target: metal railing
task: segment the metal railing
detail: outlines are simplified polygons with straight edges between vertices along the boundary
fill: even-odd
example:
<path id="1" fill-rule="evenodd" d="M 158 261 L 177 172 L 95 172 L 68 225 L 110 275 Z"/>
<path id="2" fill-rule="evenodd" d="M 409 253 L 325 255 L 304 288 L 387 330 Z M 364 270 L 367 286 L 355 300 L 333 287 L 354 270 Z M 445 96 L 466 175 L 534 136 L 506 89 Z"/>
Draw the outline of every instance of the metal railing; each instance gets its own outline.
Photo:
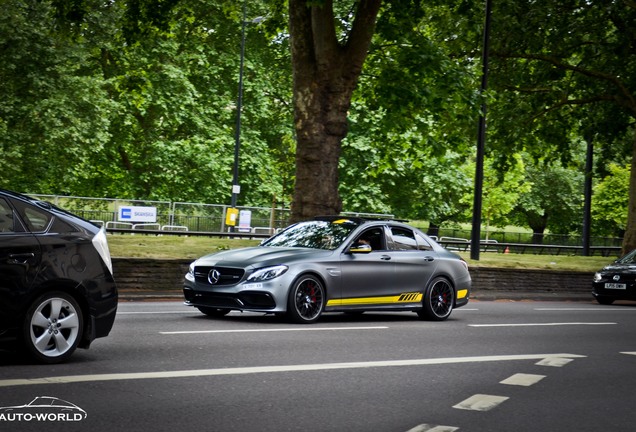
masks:
<path id="1" fill-rule="evenodd" d="M 286 208 L 277 208 L 238 206 L 238 210 L 249 210 L 251 214 L 251 225 L 244 233 L 236 232 L 230 235 L 224 219 L 229 205 L 197 203 L 86 197 L 29 194 L 30 196 L 49 201 L 101 226 L 105 226 L 109 233 L 134 233 L 141 232 L 149 234 L 221 236 L 256 238 L 267 238 L 289 224 L 290 210 Z M 581 254 L 582 236 L 549 234 L 539 235 L 525 232 L 487 231 L 487 239 L 481 240 L 481 250 L 485 252 L 503 252 L 526 253 Z M 140 206 L 151 206 L 157 208 L 157 220 L 152 226 L 145 224 L 118 221 L 118 208 L 125 205 Z M 459 228 L 440 228 L 438 236 L 440 243 L 451 250 L 469 251 L 471 231 Z M 622 238 L 592 237 L 590 251 L 604 256 L 619 255 L 621 250 Z M 369 213 L 343 212 L 343 216 L 356 216 L 394 219 L 394 215 Z"/>

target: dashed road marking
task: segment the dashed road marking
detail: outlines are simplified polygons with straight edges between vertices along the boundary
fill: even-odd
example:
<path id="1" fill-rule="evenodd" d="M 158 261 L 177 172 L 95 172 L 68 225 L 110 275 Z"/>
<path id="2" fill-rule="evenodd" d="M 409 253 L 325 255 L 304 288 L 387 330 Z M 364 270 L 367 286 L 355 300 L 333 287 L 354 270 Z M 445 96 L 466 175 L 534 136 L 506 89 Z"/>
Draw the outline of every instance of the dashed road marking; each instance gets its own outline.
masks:
<path id="1" fill-rule="evenodd" d="M 408 430 L 407 432 L 453 432 L 459 430 L 458 427 L 438 425 L 421 424 L 413 428 Z"/>
<path id="2" fill-rule="evenodd" d="M 557 367 L 561 367 L 573 361 L 574 360 L 570 358 L 558 357 L 549 357 L 551 358 L 546 358 L 536 363 L 536 365 L 543 366 Z"/>
<path id="3" fill-rule="evenodd" d="M 530 386 L 535 384 L 547 376 L 543 375 L 529 374 L 518 373 L 500 382 L 500 384 L 512 385 L 523 386 Z"/>
<path id="4" fill-rule="evenodd" d="M 636 352 L 621 352 L 621 354 L 632 355 L 636 355 Z"/>
<path id="5" fill-rule="evenodd" d="M 482 328 L 487 327 L 522 327 L 545 326 L 590 326 L 613 325 L 618 324 L 614 322 L 553 322 L 551 323 L 519 323 L 497 324 L 469 324 L 468 327 L 478 327 Z"/>
<path id="6" fill-rule="evenodd" d="M 480 394 L 476 394 L 463 401 L 458 404 L 454 405 L 453 408 L 466 410 L 481 411 L 488 411 L 498 406 L 505 401 L 509 399 L 509 397 L 501 396 L 490 395 Z"/>

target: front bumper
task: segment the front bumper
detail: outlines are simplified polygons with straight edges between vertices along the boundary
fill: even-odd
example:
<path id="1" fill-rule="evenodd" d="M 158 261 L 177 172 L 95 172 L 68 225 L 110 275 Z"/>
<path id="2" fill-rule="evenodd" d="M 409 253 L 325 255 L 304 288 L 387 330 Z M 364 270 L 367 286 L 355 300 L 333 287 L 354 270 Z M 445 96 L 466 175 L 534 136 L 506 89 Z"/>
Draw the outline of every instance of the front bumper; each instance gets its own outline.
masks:
<path id="1" fill-rule="evenodd" d="M 255 283 L 240 282 L 236 284 L 224 285 L 214 285 L 197 281 L 189 273 L 185 278 L 183 288 L 184 301 L 186 305 L 197 307 L 277 313 L 282 313 L 286 312 L 288 288 L 293 281 L 285 275 L 271 280 Z"/>
<path id="2" fill-rule="evenodd" d="M 610 289 L 606 288 L 606 283 L 611 283 L 611 281 L 601 280 L 601 281 L 593 283 L 592 290 L 592 295 L 596 298 L 605 298 L 617 300 L 636 300 L 636 284 L 632 282 L 626 283 L 625 289 Z"/>
<path id="3" fill-rule="evenodd" d="M 226 309 L 249 310 L 258 310 L 271 311 L 276 309 L 276 303 L 273 297 L 270 293 L 266 292 L 246 291 L 237 293 L 225 292 L 213 292 L 196 290 L 188 287 L 184 287 L 183 292 L 186 305 Z"/>

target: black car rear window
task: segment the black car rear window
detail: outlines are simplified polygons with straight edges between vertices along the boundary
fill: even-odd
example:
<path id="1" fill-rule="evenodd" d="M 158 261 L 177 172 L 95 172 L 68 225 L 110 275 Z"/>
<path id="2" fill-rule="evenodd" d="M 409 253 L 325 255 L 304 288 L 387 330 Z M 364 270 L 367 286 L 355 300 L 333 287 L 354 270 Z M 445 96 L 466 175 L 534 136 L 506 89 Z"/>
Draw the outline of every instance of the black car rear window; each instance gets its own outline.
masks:
<path id="1" fill-rule="evenodd" d="M 13 211 L 9 204 L 4 199 L 0 198 L 0 233 L 14 232 L 14 220 Z"/>
<path id="2" fill-rule="evenodd" d="M 44 211 L 36 207 L 26 205 L 19 209 L 22 217 L 30 231 L 35 232 L 45 232 L 48 228 L 50 224 L 53 217 L 50 213 Z"/>

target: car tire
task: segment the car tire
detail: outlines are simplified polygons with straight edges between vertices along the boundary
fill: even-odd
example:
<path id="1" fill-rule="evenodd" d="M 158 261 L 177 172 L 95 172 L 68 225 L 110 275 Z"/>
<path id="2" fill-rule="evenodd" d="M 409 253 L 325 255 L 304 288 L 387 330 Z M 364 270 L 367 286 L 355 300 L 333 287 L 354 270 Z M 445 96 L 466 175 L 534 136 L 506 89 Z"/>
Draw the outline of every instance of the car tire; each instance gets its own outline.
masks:
<path id="1" fill-rule="evenodd" d="M 321 315 L 324 309 L 326 292 L 323 283 L 317 277 L 310 275 L 303 275 L 295 281 L 289 294 L 288 301 L 287 314 L 291 321 L 296 323 L 307 324 L 313 323 L 317 321 Z"/>
<path id="2" fill-rule="evenodd" d="M 224 309 L 208 307 L 197 307 L 198 310 L 204 314 L 209 317 L 216 318 L 218 318 L 226 316 L 230 311 L 230 309 Z"/>
<path id="3" fill-rule="evenodd" d="M 454 306 L 455 296 L 455 292 L 452 285 L 446 278 L 440 277 L 435 277 L 429 284 L 424 294 L 422 310 L 417 312 L 419 317 L 423 319 L 435 321 L 442 321 L 447 319 L 450 315 Z"/>
<path id="4" fill-rule="evenodd" d="M 614 300 L 613 298 L 601 296 L 596 296 L 595 298 L 598 303 L 602 305 L 609 305 L 613 304 Z"/>
<path id="5" fill-rule="evenodd" d="M 28 354 L 38 362 L 50 364 L 57 363 L 67 360 L 73 353 L 77 347 L 82 337 L 84 326 L 84 319 L 82 311 L 77 302 L 72 296 L 63 292 L 50 292 L 42 295 L 35 300 L 28 309 L 23 322 L 23 341 Z"/>

